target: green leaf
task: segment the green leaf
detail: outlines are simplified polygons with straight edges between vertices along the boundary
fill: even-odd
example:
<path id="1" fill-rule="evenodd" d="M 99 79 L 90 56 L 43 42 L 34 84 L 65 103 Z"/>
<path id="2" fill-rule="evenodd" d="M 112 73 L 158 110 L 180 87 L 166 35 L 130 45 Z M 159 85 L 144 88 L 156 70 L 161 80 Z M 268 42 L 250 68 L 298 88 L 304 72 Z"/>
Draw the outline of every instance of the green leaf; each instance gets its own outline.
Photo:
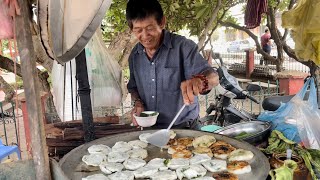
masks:
<path id="1" fill-rule="evenodd" d="M 202 8 L 204 9 L 199 10 L 197 13 L 195 18 L 198 19 L 203 16 L 203 15 L 206 10 L 206 8 Z"/>

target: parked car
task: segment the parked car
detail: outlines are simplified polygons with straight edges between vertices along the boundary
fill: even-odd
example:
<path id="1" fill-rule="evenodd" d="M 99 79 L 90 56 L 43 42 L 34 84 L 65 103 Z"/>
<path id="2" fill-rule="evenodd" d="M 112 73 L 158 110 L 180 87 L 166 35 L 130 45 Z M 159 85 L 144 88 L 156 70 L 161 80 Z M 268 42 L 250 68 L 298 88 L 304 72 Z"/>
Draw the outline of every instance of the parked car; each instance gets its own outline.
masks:
<path id="1" fill-rule="evenodd" d="M 237 41 L 232 41 L 228 47 L 227 50 L 229 52 L 241 52 L 251 49 L 255 49 L 255 45 L 248 40 L 241 40 Z"/>

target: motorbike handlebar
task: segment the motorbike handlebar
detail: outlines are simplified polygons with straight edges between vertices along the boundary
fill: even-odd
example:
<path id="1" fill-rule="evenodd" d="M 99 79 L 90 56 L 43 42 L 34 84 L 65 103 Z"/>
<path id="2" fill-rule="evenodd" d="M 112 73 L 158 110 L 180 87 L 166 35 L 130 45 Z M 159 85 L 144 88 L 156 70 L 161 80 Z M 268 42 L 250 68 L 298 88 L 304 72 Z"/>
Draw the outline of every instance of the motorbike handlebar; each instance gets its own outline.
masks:
<path id="1" fill-rule="evenodd" d="M 215 106 L 216 105 L 210 104 L 207 110 L 206 111 L 206 112 L 208 115 L 212 113 L 211 112 L 214 110 Z"/>
<path id="2" fill-rule="evenodd" d="M 259 101 L 258 102 L 255 98 L 248 94 L 246 94 L 246 97 L 253 101 L 254 102 L 258 104 L 260 104 Z"/>

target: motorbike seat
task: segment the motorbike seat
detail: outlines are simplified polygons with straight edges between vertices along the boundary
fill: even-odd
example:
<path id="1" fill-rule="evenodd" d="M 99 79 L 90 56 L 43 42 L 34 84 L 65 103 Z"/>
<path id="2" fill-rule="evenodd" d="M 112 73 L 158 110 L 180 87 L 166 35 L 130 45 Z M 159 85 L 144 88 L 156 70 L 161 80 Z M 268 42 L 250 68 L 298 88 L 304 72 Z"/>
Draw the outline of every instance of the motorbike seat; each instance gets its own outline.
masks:
<path id="1" fill-rule="evenodd" d="M 296 95 L 286 95 L 282 96 L 273 96 L 265 98 L 262 103 L 262 106 L 264 110 L 273 111 L 277 110 L 280 106 L 282 101 L 282 103 L 284 103 L 288 102 Z M 307 90 L 305 96 L 304 95 L 304 100 L 307 100 L 309 96 L 309 90 Z"/>
<path id="2" fill-rule="evenodd" d="M 294 95 L 287 95 L 283 96 L 274 96 L 265 98 L 262 103 L 262 106 L 264 110 L 273 111 L 277 110 L 280 106 L 281 104 L 282 103 L 280 102 L 285 103 L 291 100 Z"/>

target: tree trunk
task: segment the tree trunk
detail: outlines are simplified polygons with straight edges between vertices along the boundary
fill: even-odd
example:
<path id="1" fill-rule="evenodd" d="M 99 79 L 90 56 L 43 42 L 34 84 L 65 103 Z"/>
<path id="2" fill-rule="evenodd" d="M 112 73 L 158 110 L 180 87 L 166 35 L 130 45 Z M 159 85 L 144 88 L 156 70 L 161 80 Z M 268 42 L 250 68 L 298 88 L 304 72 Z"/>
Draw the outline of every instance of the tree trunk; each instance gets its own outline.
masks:
<path id="1" fill-rule="evenodd" d="M 199 38 L 198 47 L 199 51 L 203 46 L 205 41 L 210 28 L 212 25 L 214 21 L 217 17 L 219 10 L 221 6 L 221 0 L 218 0 L 218 1 L 214 10 L 213 11 L 213 12 L 210 18 L 206 24 L 204 29 Z"/>
<path id="2" fill-rule="evenodd" d="M 132 36 L 129 29 L 124 32 L 120 33 L 110 43 L 108 47 L 108 50 L 113 57 L 116 58 L 121 67 L 127 67 L 128 65 L 128 58 L 132 49 L 134 46 L 138 41 L 133 35 Z"/>
<path id="3" fill-rule="evenodd" d="M 283 70 L 284 55 L 283 54 L 283 45 L 282 36 L 276 25 L 275 19 L 275 15 L 273 7 L 269 7 L 268 9 L 267 20 L 267 25 L 269 29 L 271 36 L 275 43 L 277 47 L 276 67 L 278 73 L 279 72 Z"/>

